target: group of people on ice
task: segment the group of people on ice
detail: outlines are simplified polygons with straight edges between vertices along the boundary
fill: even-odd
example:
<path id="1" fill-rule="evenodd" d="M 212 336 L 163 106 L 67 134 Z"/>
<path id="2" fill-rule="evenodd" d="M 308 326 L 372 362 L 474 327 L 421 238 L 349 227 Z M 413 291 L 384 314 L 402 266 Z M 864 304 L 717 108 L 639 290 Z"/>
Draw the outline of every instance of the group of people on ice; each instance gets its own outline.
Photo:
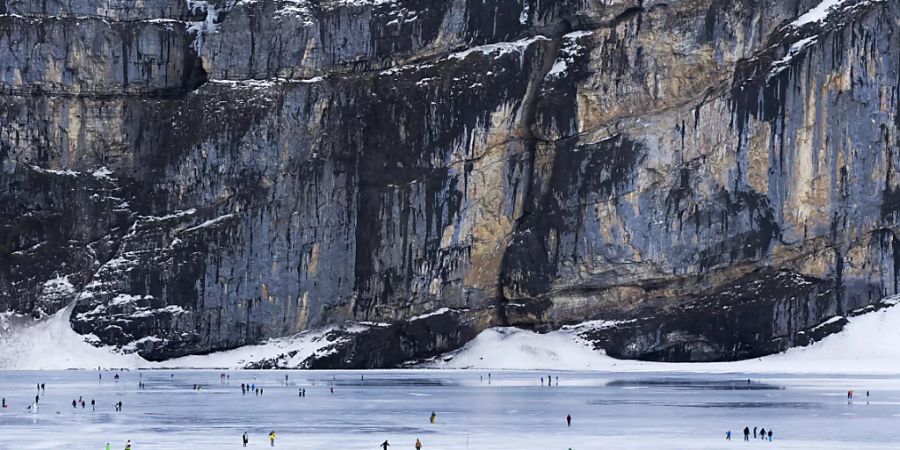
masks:
<path id="1" fill-rule="evenodd" d="M 770 443 L 773 439 L 773 434 L 774 434 L 772 429 L 767 430 L 763 427 L 764 428 L 753 427 L 752 432 L 753 439 L 768 440 Z M 744 441 L 750 441 L 750 437 L 751 431 L 749 427 L 746 427 L 743 429 Z M 726 440 L 731 440 L 732 434 L 730 430 L 726 432 Z"/>

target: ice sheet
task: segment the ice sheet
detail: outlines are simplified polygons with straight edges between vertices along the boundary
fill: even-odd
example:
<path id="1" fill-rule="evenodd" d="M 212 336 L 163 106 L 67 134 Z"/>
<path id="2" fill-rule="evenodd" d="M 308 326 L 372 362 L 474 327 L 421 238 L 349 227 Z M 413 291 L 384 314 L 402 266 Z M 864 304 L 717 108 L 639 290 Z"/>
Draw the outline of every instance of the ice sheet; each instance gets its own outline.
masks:
<path id="1" fill-rule="evenodd" d="M 102 449 L 107 441 L 117 450 L 130 438 L 134 450 L 215 449 L 240 448 L 240 434 L 247 431 L 254 449 L 268 448 L 264 435 L 273 430 L 278 434 L 276 449 L 375 449 L 387 438 L 394 449 L 412 449 L 416 438 L 421 439 L 426 450 L 451 449 L 506 450 L 681 449 L 747 448 L 738 435 L 743 426 L 773 428 L 774 443 L 753 442 L 754 448 L 805 449 L 897 449 L 896 419 L 900 412 L 900 382 L 895 378 L 808 378 L 795 376 L 755 377 L 747 384 L 745 375 L 647 374 L 616 374 L 569 372 L 492 372 L 489 384 L 487 372 L 431 371 L 303 371 L 233 371 L 225 384 L 217 371 L 123 371 L 117 383 L 107 371 L 100 382 L 96 371 L 30 372 L 0 373 L 0 392 L 11 406 L 0 412 L 0 449 Z M 37 382 L 47 383 L 38 414 L 29 414 L 24 407 L 33 401 Z M 254 383 L 264 389 L 263 396 L 241 395 L 240 383 Z M 559 386 L 541 386 L 539 377 L 554 379 L 558 376 Z M 85 409 L 70 406 L 81 395 L 89 402 Z M 855 388 L 857 399 L 848 404 L 845 392 Z M 731 444 L 724 441 L 724 432 L 730 429 L 735 435 Z M 123 401 L 123 412 L 114 412 L 113 403 Z M 432 410 L 438 415 L 435 425 L 428 422 Z M 91 411 L 90 399 L 97 399 L 97 412 Z M 565 415 L 573 415 L 572 427 L 566 426 Z M 297 396 L 300 388 L 307 388 L 307 398 Z M 873 391 L 868 400 L 864 390 Z"/>

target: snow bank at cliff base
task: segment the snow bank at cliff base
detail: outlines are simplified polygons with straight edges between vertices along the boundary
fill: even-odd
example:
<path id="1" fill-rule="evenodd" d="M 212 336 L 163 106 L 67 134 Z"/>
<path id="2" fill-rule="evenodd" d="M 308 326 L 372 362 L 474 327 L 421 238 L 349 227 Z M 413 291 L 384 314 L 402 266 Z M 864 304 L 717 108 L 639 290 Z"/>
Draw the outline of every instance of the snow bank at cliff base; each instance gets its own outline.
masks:
<path id="1" fill-rule="evenodd" d="M 579 338 L 576 330 L 564 330 L 543 334 L 512 328 L 497 328 L 486 330 L 463 348 L 427 365 L 434 368 L 477 369 L 519 369 L 592 370 L 626 372 L 655 371 L 676 372 L 716 372 L 781 373 L 900 373 L 900 306 L 893 307 L 851 318 L 843 331 L 807 347 L 791 349 L 783 353 L 751 360 L 721 363 L 665 363 L 619 360 L 606 356 L 604 352 L 592 350 L 590 343 Z"/>

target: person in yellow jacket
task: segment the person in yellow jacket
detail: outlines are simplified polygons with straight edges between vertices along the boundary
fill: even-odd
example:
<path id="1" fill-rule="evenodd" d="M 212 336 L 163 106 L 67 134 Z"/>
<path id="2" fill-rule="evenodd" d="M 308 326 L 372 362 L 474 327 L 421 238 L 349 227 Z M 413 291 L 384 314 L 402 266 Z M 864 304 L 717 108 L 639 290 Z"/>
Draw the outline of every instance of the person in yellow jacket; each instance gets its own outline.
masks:
<path id="1" fill-rule="evenodd" d="M 275 441 L 277 437 L 276 432 L 275 434 L 274 430 L 269 433 L 268 438 L 270 442 L 270 446 L 274 447 L 275 445 Z"/>
<path id="2" fill-rule="evenodd" d="M 435 412 L 432 412 L 430 417 L 430 421 L 432 424 L 436 423 L 436 416 Z"/>
<path id="3" fill-rule="evenodd" d="M 417 438 L 415 445 L 415 449 L 417 450 L 421 450 L 422 448 L 422 444 L 420 440 L 418 439 Z"/>

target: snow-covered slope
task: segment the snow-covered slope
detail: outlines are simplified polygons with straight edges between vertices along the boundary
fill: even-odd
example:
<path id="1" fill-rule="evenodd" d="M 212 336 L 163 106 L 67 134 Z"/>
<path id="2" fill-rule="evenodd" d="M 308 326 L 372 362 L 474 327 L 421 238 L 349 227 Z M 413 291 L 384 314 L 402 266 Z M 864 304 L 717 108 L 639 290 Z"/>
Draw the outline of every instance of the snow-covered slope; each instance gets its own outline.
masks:
<path id="1" fill-rule="evenodd" d="M 122 354 L 109 347 L 95 347 L 74 331 L 69 324 L 71 306 L 44 320 L 36 321 L 26 317 L 7 315 L 0 316 L 0 369 L 34 370 L 89 369 L 98 367 L 113 368 L 242 368 L 262 362 L 276 360 L 283 366 L 297 367 L 307 358 L 315 354 L 322 355 L 330 351 L 330 347 L 341 338 L 329 338 L 329 332 L 340 328 L 343 336 L 361 330 L 363 326 L 336 326 L 277 339 L 271 339 L 264 343 L 206 355 L 196 355 L 159 362 L 148 361 L 134 353 Z"/>
<path id="2" fill-rule="evenodd" d="M 900 373 L 900 306 L 893 307 L 851 318 L 844 330 L 813 345 L 758 359 L 726 363 L 661 363 L 614 359 L 591 349 L 590 344 L 577 336 L 583 327 L 573 327 L 545 334 L 511 328 L 494 328 L 485 331 L 463 348 L 421 367 L 457 369 L 546 369 L 563 370 L 721 372 L 816 373 Z M 134 354 L 122 355 L 107 347 L 95 348 L 70 328 L 66 309 L 48 319 L 36 322 L 29 319 L 7 315 L 0 317 L 0 369 L 56 369 L 110 367 L 151 368 L 240 368 L 262 361 L 280 359 L 279 366 L 296 367 L 311 355 L 326 353 L 334 342 L 328 339 L 329 329 L 308 332 L 289 337 L 269 340 L 265 343 L 207 355 L 185 357 L 162 362 L 150 362 Z M 346 333 L 356 331 L 351 327 L 341 330 Z"/>
<path id="3" fill-rule="evenodd" d="M 426 366 L 440 368 L 597 370 L 608 371 L 674 371 L 697 372 L 758 372 L 783 373 L 900 373 L 900 306 L 892 307 L 851 318 L 844 330 L 808 347 L 791 349 L 783 353 L 751 360 L 722 363 L 661 363 L 614 359 L 591 349 L 590 344 L 579 338 L 575 328 L 543 334 L 513 328 L 498 328 L 486 330 L 462 349 Z"/>

